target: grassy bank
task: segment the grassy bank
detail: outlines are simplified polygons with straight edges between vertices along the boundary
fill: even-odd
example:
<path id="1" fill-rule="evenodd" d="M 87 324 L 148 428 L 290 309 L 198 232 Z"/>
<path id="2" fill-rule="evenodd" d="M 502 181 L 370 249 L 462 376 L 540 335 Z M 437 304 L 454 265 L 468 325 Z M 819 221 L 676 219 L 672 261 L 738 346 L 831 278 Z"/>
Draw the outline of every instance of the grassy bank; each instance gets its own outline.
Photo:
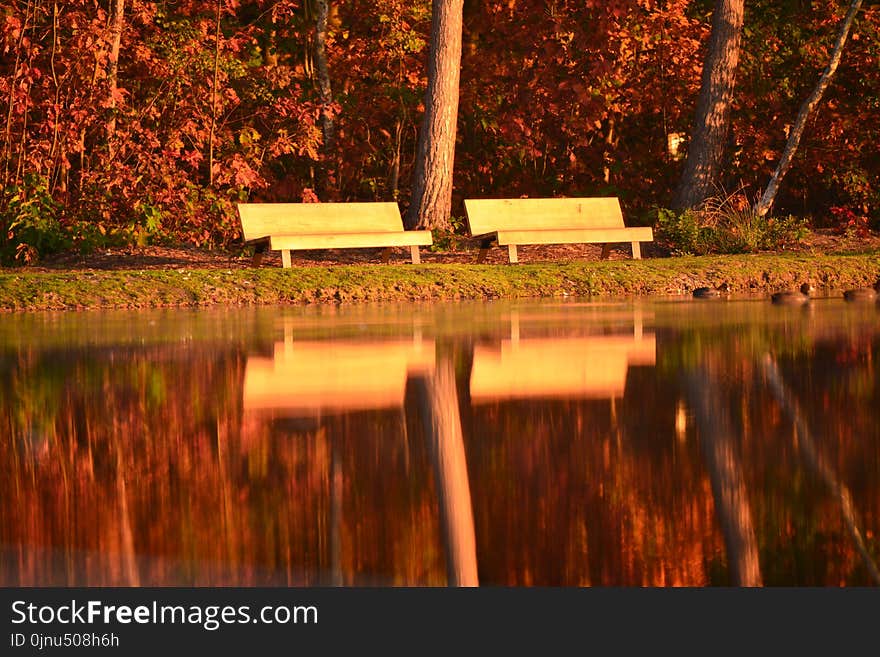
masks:
<path id="1" fill-rule="evenodd" d="M 873 283 L 880 274 L 880 252 L 856 255 L 763 255 L 688 257 L 655 259 L 509 265 L 379 265 L 245 269 L 193 269 L 39 272 L 4 270 L 0 273 L 0 310 L 12 311 L 260 304 L 292 304 L 385 301 L 574 296 L 609 296 L 686 294 L 698 286 L 728 282 L 735 293 L 760 293 L 792 288 L 808 278 L 820 289 L 834 290 Z"/>

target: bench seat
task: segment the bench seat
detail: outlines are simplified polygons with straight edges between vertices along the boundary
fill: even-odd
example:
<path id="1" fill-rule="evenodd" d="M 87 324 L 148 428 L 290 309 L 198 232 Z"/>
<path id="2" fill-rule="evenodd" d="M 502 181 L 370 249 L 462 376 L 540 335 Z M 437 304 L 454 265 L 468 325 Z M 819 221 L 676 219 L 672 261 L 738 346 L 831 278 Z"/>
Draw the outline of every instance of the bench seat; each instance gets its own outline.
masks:
<path id="1" fill-rule="evenodd" d="M 653 241 L 652 229 L 648 227 L 629 227 L 627 228 L 595 228 L 549 229 L 527 230 L 499 230 L 496 232 L 498 245 L 519 244 L 591 243 L 611 243 L 633 241 Z"/>
<path id="2" fill-rule="evenodd" d="M 320 249 L 417 246 L 430 246 L 432 242 L 432 236 L 430 231 L 403 231 L 398 233 L 380 232 L 370 232 L 299 234 L 282 234 L 270 236 L 270 249 L 275 250 L 289 249 L 293 250 Z"/>
<path id="3" fill-rule="evenodd" d="M 465 199 L 465 206 L 469 229 L 473 237 L 483 239 L 478 261 L 482 262 L 491 243 L 496 242 L 500 246 L 507 245 L 511 264 L 518 262 L 517 245 L 580 243 L 599 243 L 604 244 L 602 258 L 607 257 L 609 243 L 631 242 L 633 258 L 641 258 L 640 242 L 654 240 L 651 227 L 625 227 L 618 199 L 614 197 L 590 198 L 528 199 Z"/>
<path id="4" fill-rule="evenodd" d="M 269 249 L 281 251 L 283 268 L 291 267 L 290 251 L 347 248 L 384 248 L 382 262 L 387 262 L 390 248 L 409 246 L 413 264 L 420 264 L 419 246 L 432 245 L 432 233 L 426 230 L 404 230 L 397 203 L 391 202 L 370 203 L 241 203 L 237 205 L 244 239 L 247 244 L 268 244 Z M 259 253 L 255 253 L 254 264 L 259 264 Z"/>

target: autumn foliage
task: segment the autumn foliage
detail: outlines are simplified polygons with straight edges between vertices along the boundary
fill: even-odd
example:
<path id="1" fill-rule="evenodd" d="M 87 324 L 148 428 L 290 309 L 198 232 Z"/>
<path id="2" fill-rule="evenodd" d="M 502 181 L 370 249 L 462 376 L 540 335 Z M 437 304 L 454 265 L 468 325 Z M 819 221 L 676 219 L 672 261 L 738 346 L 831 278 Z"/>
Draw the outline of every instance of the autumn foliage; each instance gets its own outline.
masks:
<path id="1" fill-rule="evenodd" d="M 426 75 L 430 1 L 330 2 L 326 48 L 334 102 L 322 103 L 315 70 L 315 18 L 311 0 L 125 0 L 118 62 L 112 46 L 118 0 L 13 0 L 0 9 L 0 251 L 4 260 L 30 261 L 49 250 L 117 243 L 182 242 L 224 246 L 240 238 L 234 203 L 240 200 L 398 200 L 408 206 Z M 682 164 L 668 144 L 690 131 L 712 6 L 704 0 L 627 0 L 572 2 L 565 0 L 497 0 L 465 3 L 453 214 L 461 214 L 461 200 L 468 196 L 619 195 L 631 220 L 647 222 L 650 207 L 667 207 Z M 846 7 L 829 0 L 811 2 L 759 0 L 748 7 L 723 187 L 754 195 L 767 183 L 798 108 L 826 64 L 836 27 Z M 871 4 L 861 11 L 836 78 L 811 123 L 775 210 L 834 223 L 830 207 L 847 208 L 865 224 L 880 218 L 880 160 L 876 146 L 880 129 L 880 8 Z M 331 144 L 322 144 L 322 112 L 333 116 L 336 136 Z"/>

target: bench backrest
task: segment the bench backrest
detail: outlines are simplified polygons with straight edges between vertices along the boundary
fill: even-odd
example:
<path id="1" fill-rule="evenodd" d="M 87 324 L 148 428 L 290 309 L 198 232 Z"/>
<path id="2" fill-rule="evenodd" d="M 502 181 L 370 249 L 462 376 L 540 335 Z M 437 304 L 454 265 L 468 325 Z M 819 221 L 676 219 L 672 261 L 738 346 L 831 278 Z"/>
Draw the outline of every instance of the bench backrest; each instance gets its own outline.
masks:
<path id="1" fill-rule="evenodd" d="M 244 240 L 248 241 L 272 235 L 311 234 L 333 234 L 355 232 L 399 232 L 404 229 L 397 202 L 364 202 L 360 203 L 241 203 L 237 205 L 242 227 Z"/>
<path id="2" fill-rule="evenodd" d="M 521 230 L 567 228 L 616 228 L 625 227 L 618 197 L 595 197 L 591 198 L 535 198 L 513 199 L 465 199 L 465 206 L 469 228 L 472 235 L 481 235 L 501 230 Z"/>

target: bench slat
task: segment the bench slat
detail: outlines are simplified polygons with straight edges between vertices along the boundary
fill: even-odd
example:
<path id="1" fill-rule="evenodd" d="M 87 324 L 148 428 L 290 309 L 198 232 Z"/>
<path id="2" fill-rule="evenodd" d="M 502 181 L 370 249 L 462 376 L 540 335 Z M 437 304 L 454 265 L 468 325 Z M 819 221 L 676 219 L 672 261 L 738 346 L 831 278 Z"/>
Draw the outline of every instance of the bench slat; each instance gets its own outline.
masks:
<path id="1" fill-rule="evenodd" d="M 497 230 L 497 240 L 499 245 L 516 244 L 592 243 L 636 242 L 653 240 L 652 229 L 648 227 L 626 227 L 622 228 L 595 228 L 530 230 Z"/>
<path id="2" fill-rule="evenodd" d="M 275 250 L 289 249 L 294 250 L 311 249 L 387 247 L 400 246 L 427 245 L 432 244 L 432 235 L 430 231 L 407 231 L 399 230 L 395 232 L 330 233 L 320 234 L 274 235 L 270 236 L 270 249 Z"/>

